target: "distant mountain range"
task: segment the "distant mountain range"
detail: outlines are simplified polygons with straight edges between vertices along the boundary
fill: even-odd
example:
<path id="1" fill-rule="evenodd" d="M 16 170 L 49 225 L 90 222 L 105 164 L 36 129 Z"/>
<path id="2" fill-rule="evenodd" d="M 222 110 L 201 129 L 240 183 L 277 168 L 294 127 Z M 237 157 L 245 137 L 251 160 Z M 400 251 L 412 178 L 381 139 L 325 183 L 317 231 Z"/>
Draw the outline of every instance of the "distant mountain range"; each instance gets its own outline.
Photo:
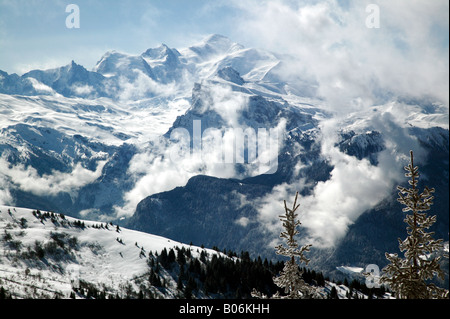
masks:
<path id="1" fill-rule="evenodd" d="M 296 78 L 286 77 L 283 71 L 290 67 L 283 55 L 245 47 L 219 35 L 211 35 L 199 43 L 183 49 L 173 49 L 164 44 L 136 56 L 114 51 L 105 53 L 91 71 L 71 60 L 68 65 L 48 70 L 33 70 L 19 76 L 0 71 L 0 204 L 60 212 L 74 217 L 113 223 L 182 242 L 241 251 L 276 258 L 273 246 L 278 240 L 280 225 L 278 217 L 283 211 L 283 200 L 291 201 L 297 190 L 301 196 L 301 240 L 313 244 L 311 265 L 334 274 L 338 266 L 364 267 L 368 264 L 385 264 L 384 253 L 398 251 L 397 238 L 407 237 L 401 208 L 396 201 L 396 185 L 408 183 L 402 172 L 410 148 L 416 153 L 421 173 L 421 184 L 436 188 L 436 198 L 431 213 L 437 215 L 436 237 L 448 241 L 448 170 L 449 150 L 448 105 L 426 98 L 393 97 L 369 108 L 343 115 L 326 107 L 324 98 L 317 95 L 318 83 L 300 75 Z M 195 133 L 216 132 L 222 142 L 239 129 L 248 129 L 243 149 L 243 162 L 238 161 L 235 144 L 207 144 L 207 139 L 195 140 Z M 264 158 L 262 151 L 266 145 L 258 144 L 256 162 L 250 164 L 251 144 L 263 129 L 277 133 L 276 158 Z M 188 150 L 192 152 L 195 142 L 201 141 L 203 154 L 217 161 L 188 156 L 173 162 L 171 152 L 180 150 L 173 132 L 189 132 Z M 231 162 L 219 161 L 232 153 Z M 271 161 L 272 168 L 263 166 Z"/>

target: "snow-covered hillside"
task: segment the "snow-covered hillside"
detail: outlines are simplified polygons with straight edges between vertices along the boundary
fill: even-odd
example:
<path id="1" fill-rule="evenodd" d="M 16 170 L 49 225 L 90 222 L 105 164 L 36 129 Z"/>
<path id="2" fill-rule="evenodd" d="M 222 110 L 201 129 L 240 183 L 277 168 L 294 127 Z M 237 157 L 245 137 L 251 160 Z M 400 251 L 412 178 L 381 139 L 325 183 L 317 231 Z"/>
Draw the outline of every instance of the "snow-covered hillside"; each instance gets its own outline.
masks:
<path id="1" fill-rule="evenodd" d="M 34 299 L 73 298 L 77 299 L 94 298 L 184 298 L 186 283 L 179 285 L 183 271 L 177 274 L 173 265 L 166 266 L 160 258 L 169 250 L 168 259 L 174 250 L 177 263 L 185 255 L 189 256 L 189 266 L 185 265 L 187 273 L 182 281 L 191 281 L 196 264 L 203 268 L 202 272 L 211 271 L 211 262 L 220 258 L 236 264 L 249 262 L 235 256 L 230 256 L 216 250 L 185 244 L 166 238 L 124 228 L 114 224 L 77 219 L 57 213 L 6 206 L 0 206 L 0 281 L 1 297 L 20 299 Z M 316 288 L 318 295 L 326 299 L 335 293 L 334 298 L 345 299 L 351 298 L 368 299 L 367 292 L 362 291 L 360 282 L 353 286 L 326 280 Z M 206 285 L 211 281 L 211 276 L 204 282 L 199 281 L 194 298 L 213 298 L 220 296 L 220 292 L 212 293 L 206 290 L 216 290 Z M 245 273 L 239 273 L 237 280 L 242 284 L 241 291 L 248 283 Z M 391 294 L 382 292 L 379 298 L 391 298 Z M 262 266 L 260 259 L 256 264 Z M 248 270 L 255 272 L 253 266 Z M 215 274 L 220 277 L 227 274 Z"/>
<path id="2" fill-rule="evenodd" d="M 150 255 L 159 255 L 163 249 L 183 249 L 190 250 L 193 258 L 199 258 L 202 251 L 209 257 L 218 253 L 217 251 L 184 244 L 162 237 L 122 228 L 112 224 L 76 219 L 60 214 L 13 207 L 0 206 L 0 285 L 15 298 L 67 298 L 74 292 L 73 288 L 79 288 L 81 283 L 90 284 L 109 296 L 125 298 L 127 293 L 138 292 L 143 287 L 153 292 L 155 297 L 174 298 L 176 290 L 176 283 L 169 274 L 162 275 L 166 281 L 166 290 L 150 289 L 147 279 L 150 271 L 148 263 Z"/>

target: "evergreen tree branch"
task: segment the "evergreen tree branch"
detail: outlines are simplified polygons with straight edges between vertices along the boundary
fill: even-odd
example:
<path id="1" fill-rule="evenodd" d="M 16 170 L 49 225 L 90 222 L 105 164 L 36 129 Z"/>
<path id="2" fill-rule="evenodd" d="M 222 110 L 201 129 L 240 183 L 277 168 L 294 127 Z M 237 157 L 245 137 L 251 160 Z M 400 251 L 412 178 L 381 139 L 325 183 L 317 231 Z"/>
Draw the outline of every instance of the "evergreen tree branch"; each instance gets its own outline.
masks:
<path id="1" fill-rule="evenodd" d="M 414 165 L 413 152 L 410 150 L 410 163 L 403 168 L 408 172 L 404 175 L 410 178 L 408 183 L 411 187 L 407 188 L 398 185 L 399 194 L 398 202 L 405 206 L 402 211 L 411 213 L 405 217 L 404 221 L 407 225 L 407 231 L 408 237 L 404 240 L 398 239 L 400 252 L 404 252 L 404 258 L 400 258 L 397 254 L 390 254 L 386 253 L 386 258 L 390 263 L 383 270 L 383 274 L 380 279 L 381 283 L 388 284 L 395 293 L 397 298 L 412 299 L 443 298 L 448 298 L 448 290 L 442 289 L 431 283 L 426 282 L 436 276 L 443 278 L 444 274 L 440 267 L 440 262 L 441 257 L 432 257 L 431 253 L 441 250 L 443 246 L 443 239 L 433 240 L 434 232 L 426 232 L 437 220 L 436 216 L 427 216 L 426 211 L 430 210 L 433 203 L 435 189 L 426 187 L 421 194 L 417 189 L 419 177 L 418 167 Z"/>

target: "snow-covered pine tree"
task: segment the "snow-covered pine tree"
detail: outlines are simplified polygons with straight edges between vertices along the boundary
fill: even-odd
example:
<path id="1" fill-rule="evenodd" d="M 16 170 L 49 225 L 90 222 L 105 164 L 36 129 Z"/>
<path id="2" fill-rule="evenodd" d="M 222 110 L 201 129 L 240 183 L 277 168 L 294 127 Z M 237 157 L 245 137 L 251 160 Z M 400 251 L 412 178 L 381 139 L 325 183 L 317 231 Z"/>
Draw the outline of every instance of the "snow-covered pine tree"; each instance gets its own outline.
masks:
<path id="1" fill-rule="evenodd" d="M 298 193 L 297 191 L 292 209 L 287 207 L 286 201 L 284 201 L 285 215 L 279 216 L 284 229 L 279 236 L 287 241 L 287 247 L 282 244 L 276 246 L 276 254 L 282 255 L 287 257 L 290 259 L 284 263 L 284 267 L 279 276 L 273 278 L 274 283 L 279 287 L 284 289 L 286 296 L 282 296 L 277 292 L 272 298 L 303 299 L 318 297 L 316 290 L 305 282 L 302 277 L 302 273 L 296 261 L 296 257 L 307 265 L 310 260 L 305 257 L 304 253 L 309 251 L 312 245 L 310 244 L 299 247 L 299 246 L 295 237 L 300 232 L 296 228 L 301 225 L 300 221 L 297 219 L 298 215 L 296 211 L 300 205 L 298 203 L 297 205 Z M 252 296 L 260 298 L 268 297 L 254 290 Z"/>
<path id="2" fill-rule="evenodd" d="M 410 162 L 404 169 L 408 172 L 404 176 L 412 178 L 408 181 L 411 188 L 406 188 L 401 186 L 397 186 L 399 198 L 397 200 L 404 205 L 403 212 L 412 212 L 411 214 L 407 214 L 404 220 L 407 225 L 407 232 L 409 236 L 404 240 L 398 239 L 400 252 L 404 252 L 404 258 L 400 258 L 397 254 L 385 254 L 390 263 L 383 269 L 383 273 L 380 279 L 380 283 L 388 284 L 397 297 L 403 299 L 417 299 L 448 298 L 448 290 L 438 287 L 432 283 L 426 283 L 436 275 L 443 279 L 445 274 L 441 269 L 439 263 L 441 257 L 433 257 L 432 253 L 442 249 L 442 239 L 436 240 L 432 238 L 434 232 L 426 232 L 436 221 L 436 216 L 429 217 L 425 211 L 428 211 L 433 203 L 433 198 L 434 188 L 430 189 L 427 186 L 421 194 L 417 187 L 419 176 L 418 167 L 414 165 L 413 156 L 413 152 L 410 150 Z"/>

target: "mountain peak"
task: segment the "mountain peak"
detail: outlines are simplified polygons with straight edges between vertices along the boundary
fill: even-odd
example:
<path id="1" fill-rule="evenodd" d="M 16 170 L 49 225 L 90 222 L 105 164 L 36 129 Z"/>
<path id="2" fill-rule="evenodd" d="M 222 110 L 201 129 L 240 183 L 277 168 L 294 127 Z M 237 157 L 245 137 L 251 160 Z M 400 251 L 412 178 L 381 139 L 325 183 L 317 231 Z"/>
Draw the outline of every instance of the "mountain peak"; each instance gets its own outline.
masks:
<path id="1" fill-rule="evenodd" d="M 165 57 L 169 57 L 169 59 L 171 59 L 180 55 L 178 51 L 174 49 L 169 48 L 166 44 L 162 43 L 162 44 L 155 48 L 150 48 L 145 51 L 142 55 L 144 57 L 149 58 L 153 60 L 161 60 L 167 58 Z"/>
<path id="2" fill-rule="evenodd" d="M 238 46 L 240 50 L 241 49 L 245 48 L 241 45 L 234 42 L 227 37 L 219 34 L 212 34 L 208 36 L 201 42 L 205 46 L 210 46 L 221 52 L 226 52 L 233 48 L 233 47 Z"/>
<path id="3" fill-rule="evenodd" d="M 106 51 L 97 63 L 93 69 L 94 72 L 98 72 L 102 65 L 102 64 L 106 63 L 106 61 L 116 60 L 123 57 L 126 57 L 126 55 L 115 50 Z"/>
<path id="4" fill-rule="evenodd" d="M 70 64 L 68 66 L 68 70 L 73 70 L 71 71 L 80 70 L 85 70 L 85 69 L 82 65 L 78 64 L 73 60 L 72 60 Z"/>
<path id="5" fill-rule="evenodd" d="M 78 64 L 73 60 L 65 67 L 63 67 L 67 72 L 72 73 L 77 73 L 81 72 L 84 73 L 88 72 L 82 65 Z"/>
<path id="6" fill-rule="evenodd" d="M 225 42 L 231 42 L 231 40 L 227 37 L 220 34 L 211 34 L 202 40 L 206 43 L 221 42 L 227 41 Z"/>
<path id="7" fill-rule="evenodd" d="M 192 55 L 193 52 L 195 57 L 196 61 L 201 61 L 205 59 L 208 59 L 214 56 L 221 55 L 233 52 L 244 48 L 243 46 L 232 41 L 228 38 L 222 35 L 217 34 L 213 34 L 206 37 L 198 43 L 186 49 L 185 52 L 188 52 L 188 55 Z"/>

